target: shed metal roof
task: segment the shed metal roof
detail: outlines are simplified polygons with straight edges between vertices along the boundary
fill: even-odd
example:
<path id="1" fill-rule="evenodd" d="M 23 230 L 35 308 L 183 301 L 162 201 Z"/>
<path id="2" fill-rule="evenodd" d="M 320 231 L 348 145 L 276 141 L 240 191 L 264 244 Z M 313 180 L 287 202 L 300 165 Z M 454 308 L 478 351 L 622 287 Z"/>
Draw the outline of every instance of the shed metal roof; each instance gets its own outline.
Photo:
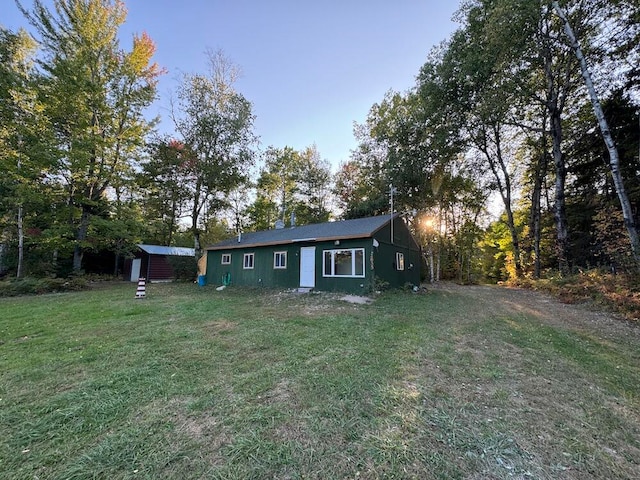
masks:
<path id="1" fill-rule="evenodd" d="M 389 223 L 391 217 L 387 215 L 316 224 L 253 232 L 243 233 L 238 242 L 238 237 L 228 239 L 208 247 L 207 250 L 224 250 L 229 249 L 303 242 L 372 237 L 376 232 Z"/>
<path id="2" fill-rule="evenodd" d="M 178 247 L 162 246 L 156 245 L 138 244 L 137 246 L 148 254 L 159 255 L 182 256 L 188 256 L 195 257 L 195 248 Z"/>

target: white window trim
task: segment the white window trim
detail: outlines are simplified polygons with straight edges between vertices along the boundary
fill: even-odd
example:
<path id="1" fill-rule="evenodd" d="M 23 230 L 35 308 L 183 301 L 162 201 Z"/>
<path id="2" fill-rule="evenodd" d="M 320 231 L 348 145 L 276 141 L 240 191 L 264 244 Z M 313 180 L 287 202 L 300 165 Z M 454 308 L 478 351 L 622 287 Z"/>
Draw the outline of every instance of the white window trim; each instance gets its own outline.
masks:
<path id="1" fill-rule="evenodd" d="M 341 248 L 343 249 L 324 250 L 322 256 L 323 260 L 322 271 L 323 277 L 332 278 L 365 278 L 366 274 L 365 261 L 365 248 Z M 342 275 L 335 275 L 335 256 L 337 252 L 344 252 L 349 250 L 351 253 L 351 259 L 352 263 L 351 268 L 352 273 L 356 273 L 356 252 L 361 250 L 363 262 L 362 269 L 362 274 Z M 330 251 L 331 257 L 331 274 L 326 274 L 326 253 Z"/>
<path id="2" fill-rule="evenodd" d="M 404 271 L 405 269 L 404 254 L 401 252 L 396 252 L 396 270 L 400 271 Z"/>
<path id="3" fill-rule="evenodd" d="M 255 260 L 255 256 L 254 253 L 245 253 L 243 257 L 243 269 L 254 269 Z M 247 266 L 247 261 L 250 257 L 250 266 Z"/>
<path id="4" fill-rule="evenodd" d="M 231 263 L 231 254 L 229 253 L 225 254 L 222 254 L 221 257 L 221 264 L 224 265 L 230 265 Z M 225 262 L 225 258 L 229 260 Z"/>
<path id="5" fill-rule="evenodd" d="M 274 259 L 273 268 L 276 269 L 286 269 L 287 267 L 287 252 L 285 251 L 277 251 L 275 252 L 274 253 Z M 282 264 L 282 260 L 283 262 L 284 260 L 283 265 L 278 265 L 276 264 L 276 260 L 279 256 Z"/>

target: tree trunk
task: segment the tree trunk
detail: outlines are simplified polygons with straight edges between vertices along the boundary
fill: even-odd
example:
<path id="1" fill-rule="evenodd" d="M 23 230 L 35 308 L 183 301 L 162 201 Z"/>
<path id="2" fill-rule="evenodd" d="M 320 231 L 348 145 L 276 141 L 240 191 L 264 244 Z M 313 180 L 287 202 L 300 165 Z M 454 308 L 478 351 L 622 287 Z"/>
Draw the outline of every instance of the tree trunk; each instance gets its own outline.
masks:
<path id="1" fill-rule="evenodd" d="M 52 274 L 57 277 L 58 271 L 58 257 L 59 253 L 57 248 L 53 250 L 52 259 Z"/>
<path id="2" fill-rule="evenodd" d="M 636 269 L 640 268 L 640 239 L 629 199 L 625 189 L 620 169 L 619 157 L 617 149 L 604 114 L 592 80 L 590 72 L 580 46 L 567 17 L 557 1 L 552 1 L 553 6 L 556 12 L 563 22 L 565 32 L 570 41 L 571 46 L 580 64 L 581 70 L 599 126 L 610 156 L 610 166 L 613 180 L 621 206 L 625 225 L 629 236 L 632 253 L 635 261 Z"/>
<path id="3" fill-rule="evenodd" d="M 484 153 L 497 184 L 498 188 L 507 216 L 507 224 L 511 237 L 514 260 L 515 277 L 519 279 L 522 275 L 522 268 L 520 258 L 520 245 L 511 203 L 512 199 L 510 175 L 502 154 L 502 150 L 499 127 L 495 125 L 493 127 L 493 141 L 496 149 L 495 158 L 492 155 L 486 143 L 486 132 L 482 132 L 485 138 L 480 146 L 481 151 Z"/>
<path id="4" fill-rule="evenodd" d="M 554 215 L 556 227 L 556 252 L 558 259 L 559 272 L 563 275 L 569 274 L 568 249 L 568 229 L 566 215 L 565 188 L 566 176 L 566 168 L 564 160 L 564 156 L 561 148 L 562 136 L 562 128 L 560 114 L 558 108 L 552 108 L 551 115 L 551 132 L 553 144 L 553 155 L 556 175 L 555 184 L 555 196 Z"/>
<path id="5" fill-rule="evenodd" d="M 533 187 L 531 201 L 531 207 L 530 228 L 531 232 L 534 256 L 534 278 L 539 279 L 541 274 L 541 262 L 540 257 L 541 253 L 540 246 L 542 229 L 541 224 L 542 196 L 542 191 L 544 184 L 544 180 L 547 174 L 548 158 L 547 132 L 546 125 L 547 121 L 545 116 L 542 122 L 542 131 L 541 144 L 539 150 L 539 157 L 536 162 L 534 169 Z"/>
<path id="6" fill-rule="evenodd" d="M 531 204 L 531 227 L 534 258 L 534 277 L 539 280 L 541 272 L 540 250 L 541 232 L 541 200 L 543 179 L 546 172 L 547 160 L 547 155 L 546 150 L 540 151 L 540 157 L 536 163 L 534 174 L 534 180 Z"/>
<path id="7" fill-rule="evenodd" d="M 196 182 L 193 201 L 192 210 L 192 223 L 191 228 L 194 239 L 195 258 L 198 259 L 201 254 L 200 232 L 198 225 L 201 210 L 202 206 L 201 203 L 201 199 L 203 194 L 202 189 L 202 182 L 199 177 Z"/>
<path id="8" fill-rule="evenodd" d="M 4 263 L 5 253 L 7 249 L 7 245 L 4 243 L 0 243 L 0 277 L 2 277 L 5 272 L 5 267 Z"/>
<path id="9" fill-rule="evenodd" d="M 434 283 L 435 279 L 434 262 L 434 254 L 433 249 L 431 246 L 429 249 L 429 256 L 430 276 L 430 283 Z"/>
<path id="10" fill-rule="evenodd" d="M 18 237 L 18 260 L 16 278 L 23 278 L 24 245 L 23 217 L 23 208 L 21 204 L 18 207 L 17 221 Z"/>
<path id="11" fill-rule="evenodd" d="M 81 271 L 82 267 L 83 253 L 84 253 L 82 244 L 86 241 L 88 232 L 90 214 L 85 206 L 83 206 L 81 215 L 80 224 L 77 231 L 76 238 L 76 243 L 74 247 L 73 262 L 73 271 L 77 273 Z"/>

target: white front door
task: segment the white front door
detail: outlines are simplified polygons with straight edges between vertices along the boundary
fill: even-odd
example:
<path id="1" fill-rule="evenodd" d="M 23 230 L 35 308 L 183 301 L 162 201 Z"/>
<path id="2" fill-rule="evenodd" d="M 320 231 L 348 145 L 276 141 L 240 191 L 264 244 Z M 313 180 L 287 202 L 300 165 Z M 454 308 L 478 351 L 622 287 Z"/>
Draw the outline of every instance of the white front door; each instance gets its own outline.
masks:
<path id="1" fill-rule="evenodd" d="M 315 287 L 315 251 L 316 247 L 301 247 L 300 252 L 300 287 L 304 287 L 311 288 Z"/>
<path id="2" fill-rule="evenodd" d="M 141 259 L 137 258 L 132 260 L 131 274 L 130 279 L 131 282 L 137 282 L 140 276 L 141 264 Z"/>

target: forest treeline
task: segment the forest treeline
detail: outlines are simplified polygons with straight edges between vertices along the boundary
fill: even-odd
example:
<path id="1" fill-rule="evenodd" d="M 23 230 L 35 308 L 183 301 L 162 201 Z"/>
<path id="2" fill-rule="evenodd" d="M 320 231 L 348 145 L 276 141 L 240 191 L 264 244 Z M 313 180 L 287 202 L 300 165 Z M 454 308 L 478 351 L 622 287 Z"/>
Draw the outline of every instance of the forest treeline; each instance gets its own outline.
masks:
<path id="1" fill-rule="evenodd" d="M 465 0 L 455 16 L 460 28 L 425 55 L 425 63 L 416 74 L 415 86 L 404 92 L 389 91 L 353 129 L 358 146 L 335 172 L 314 145 L 300 151 L 286 146 L 261 146 L 255 133 L 252 103 L 235 88 L 239 68 L 220 51 L 206 51 L 204 72 L 183 74 L 170 103 L 171 135 L 160 135 L 144 112 L 157 97 L 156 85 L 164 69 L 152 61 L 156 45 L 145 33 L 123 48 L 117 34 L 126 17 L 125 3 L 115 0 L 56 0 L 52 11 L 37 0 L 30 5 L 18 2 L 30 31 L 0 31 L 0 274 L 12 276 L 38 275 L 61 276 L 92 269 L 92 256 L 106 252 L 113 256 L 113 274 L 138 243 L 202 247 L 238 232 L 271 228 L 278 219 L 299 224 L 390 213 L 390 195 L 396 211 L 406 219 L 423 248 L 426 274 L 433 280 L 442 278 L 502 280 L 596 267 L 637 273 L 640 259 L 637 230 L 640 201 L 640 10 L 636 0 Z"/>

